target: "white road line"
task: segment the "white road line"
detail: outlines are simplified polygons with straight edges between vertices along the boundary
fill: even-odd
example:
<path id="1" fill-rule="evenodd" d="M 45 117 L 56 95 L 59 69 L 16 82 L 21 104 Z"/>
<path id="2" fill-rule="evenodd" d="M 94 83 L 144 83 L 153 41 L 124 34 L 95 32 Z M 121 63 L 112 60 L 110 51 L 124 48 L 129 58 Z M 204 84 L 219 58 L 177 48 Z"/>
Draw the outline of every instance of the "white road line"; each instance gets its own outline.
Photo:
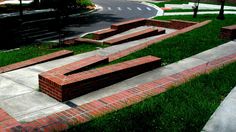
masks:
<path id="1" fill-rule="evenodd" d="M 117 7 L 117 8 L 120 12 L 122 10 L 121 7 Z"/>
<path id="2" fill-rule="evenodd" d="M 152 9 L 148 7 L 145 8 L 150 11 L 152 10 Z"/>
<path id="3" fill-rule="evenodd" d="M 139 7 L 136 8 L 140 11 L 143 10 Z"/>
<path id="4" fill-rule="evenodd" d="M 108 7 L 108 10 L 111 10 L 111 7 Z"/>
<path id="5" fill-rule="evenodd" d="M 128 10 L 133 10 L 129 7 L 127 7 Z"/>

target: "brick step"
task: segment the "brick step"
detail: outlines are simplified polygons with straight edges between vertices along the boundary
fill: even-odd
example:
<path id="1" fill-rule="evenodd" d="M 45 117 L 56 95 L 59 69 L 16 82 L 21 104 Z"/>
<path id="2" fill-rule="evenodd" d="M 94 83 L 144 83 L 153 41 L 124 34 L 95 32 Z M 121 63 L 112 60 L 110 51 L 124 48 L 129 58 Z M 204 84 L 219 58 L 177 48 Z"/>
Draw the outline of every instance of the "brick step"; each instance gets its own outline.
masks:
<path id="1" fill-rule="evenodd" d="M 0 73 L 2 73 L 18 69 L 33 65 L 45 62 L 52 60 L 53 60 L 65 57 L 72 55 L 73 55 L 73 51 L 66 50 L 62 50 L 60 51 L 59 51 L 49 54 L 41 56 L 35 58 L 20 62 L 5 66 L 1 67 L 0 68 Z"/>
<path id="2" fill-rule="evenodd" d="M 220 37 L 224 39 L 230 39 L 231 40 L 236 39 L 236 25 L 230 25 L 232 26 L 223 27 L 221 28 L 221 32 Z"/>
<path id="3" fill-rule="evenodd" d="M 121 30 L 125 30 L 135 28 L 140 26 L 145 25 L 147 19 L 145 18 L 139 18 L 137 19 L 131 20 L 118 23 L 114 24 L 111 25 L 111 29 Z"/>
<path id="4" fill-rule="evenodd" d="M 39 87 L 41 91 L 58 100 L 59 101 L 66 101 L 98 89 L 114 84 L 118 82 L 148 71 L 156 68 L 161 66 L 161 59 L 153 56 L 148 56 L 128 61 L 116 64 L 103 67 L 81 72 L 81 69 L 95 64 L 95 63 L 108 62 L 108 58 L 101 56 L 93 56 L 77 62 L 45 72 L 39 75 Z M 73 72 L 75 71 L 79 71 L 79 73 Z"/>
<path id="5" fill-rule="evenodd" d="M 131 33 L 126 35 L 121 35 L 123 36 L 118 37 L 108 40 L 104 41 L 105 44 L 114 45 L 114 44 L 118 44 L 122 43 L 136 40 L 141 39 L 146 37 L 150 37 L 155 35 L 164 34 L 165 32 L 165 30 L 160 28 L 155 28 L 151 27 L 140 31 Z"/>
<path id="6" fill-rule="evenodd" d="M 100 31 L 93 33 L 94 38 L 93 39 L 97 40 L 101 40 L 105 38 L 109 37 L 122 32 L 123 31 L 119 31 L 115 29 L 109 29 L 111 28 L 107 29 L 104 29 Z"/>

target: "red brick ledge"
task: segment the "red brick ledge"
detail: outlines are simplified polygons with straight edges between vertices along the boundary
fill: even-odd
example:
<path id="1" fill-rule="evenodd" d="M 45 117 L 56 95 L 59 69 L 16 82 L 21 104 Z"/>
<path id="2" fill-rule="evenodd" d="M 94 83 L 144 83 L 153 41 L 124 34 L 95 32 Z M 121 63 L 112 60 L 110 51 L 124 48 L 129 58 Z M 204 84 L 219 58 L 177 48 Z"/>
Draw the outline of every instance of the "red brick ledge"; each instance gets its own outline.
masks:
<path id="1" fill-rule="evenodd" d="M 215 69 L 225 65 L 236 61 L 236 54 L 232 54 L 209 62 L 183 71 L 169 76 L 167 76 L 157 80 L 139 85 L 130 89 L 126 90 L 120 92 L 107 97 L 102 98 L 79 106 L 75 108 L 71 108 L 67 110 L 61 112 L 55 113 L 49 116 L 38 119 L 31 122 L 25 123 L 20 124 L 19 126 L 15 126 L 17 123 L 10 129 L 16 131 L 35 131 L 39 130 L 44 131 L 59 131 L 68 129 L 69 126 L 78 124 L 86 122 L 92 119 L 92 118 L 100 116 L 105 114 L 128 106 L 139 102 L 147 98 L 152 96 L 157 95 L 173 87 L 181 84 L 201 74 L 209 73 L 211 71 Z M 0 128 L 3 127 L 0 122 Z M 5 130 L 5 128 L 1 130 Z"/>
<path id="2" fill-rule="evenodd" d="M 72 125 L 83 123 L 88 121 L 95 117 L 97 117 L 116 110 L 121 109 L 128 106 L 139 102 L 147 98 L 164 92 L 174 86 L 182 84 L 190 79 L 202 74 L 208 73 L 213 70 L 236 61 L 236 54 L 232 54 L 197 66 L 183 71 L 151 82 L 141 84 L 136 87 L 126 90 L 120 92 L 107 97 L 102 98 L 79 106 L 75 108 L 71 108 L 67 110 L 50 115 L 27 123 L 20 123 L 11 117 L 0 108 L 0 132 L 10 131 L 19 132 L 24 131 L 28 132 L 35 131 L 60 131 L 68 129 Z"/>
<path id="3" fill-rule="evenodd" d="M 10 131 L 10 129 L 20 125 L 20 123 L 18 122 L 12 117 L 10 115 L 0 108 L 0 132 Z"/>
<path id="4" fill-rule="evenodd" d="M 0 73 L 2 73 L 18 69 L 33 65 L 49 61 L 65 57 L 72 55 L 73 55 L 73 51 L 66 50 L 63 50 L 59 51 L 49 54 L 38 57 L 24 61 L 12 64 L 6 66 L 0 67 Z"/>
<path id="5" fill-rule="evenodd" d="M 221 38 L 226 39 L 230 39 L 231 40 L 236 39 L 236 25 L 232 25 L 230 26 L 222 27 L 221 29 L 220 36 Z"/>
<path id="6" fill-rule="evenodd" d="M 199 23 L 196 24 L 180 30 L 173 32 L 169 34 L 164 35 L 158 38 L 150 40 L 150 41 L 143 43 L 133 47 L 131 47 L 125 50 L 123 50 L 119 52 L 109 55 L 109 61 L 111 61 L 121 58 L 130 54 L 137 51 L 145 48 L 148 47 L 148 46 L 164 40 L 181 34 L 188 32 L 192 30 L 203 26 L 211 22 L 211 20 L 209 20 Z"/>
<path id="7" fill-rule="evenodd" d="M 98 89 L 115 83 L 134 76 L 153 69 L 159 67 L 161 64 L 161 59 L 156 57 L 150 56 L 143 57 L 136 59 L 116 64 L 90 70 L 86 70 L 92 65 L 96 65 L 100 63 L 108 63 L 108 59 L 109 58 L 97 55 L 64 66 L 57 68 L 51 70 L 40 74 L 39 77 L 39 87 L 42 92 L 60 101 L 66 101 L 73 98 L 77 97 L 81 95 Z"/>

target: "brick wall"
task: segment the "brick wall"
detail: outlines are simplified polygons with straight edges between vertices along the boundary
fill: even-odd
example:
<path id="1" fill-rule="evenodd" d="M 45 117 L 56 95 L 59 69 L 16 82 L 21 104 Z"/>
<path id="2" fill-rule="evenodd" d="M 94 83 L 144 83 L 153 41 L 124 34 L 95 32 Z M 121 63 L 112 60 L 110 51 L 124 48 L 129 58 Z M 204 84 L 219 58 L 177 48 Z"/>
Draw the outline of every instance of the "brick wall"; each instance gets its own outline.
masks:
<path id="1" fill-rule="evenodd" d="M 129 61 L 124 62 L 99 68 L 90 70 L 87 70 L 89 66 L 94 65 L 100 63 L 104 63 L 108 62 L 108 58 L 100 56 L 93 56 L 77 62 L 54 69 L 39 75 L 39 86 L 41 91 L 58 100 L 59 101 L 65 101 L 77 97 L 81 95 L 98 89 L 115 83 L 134 76 L 153 69 L 159 67 L 161 64 L 161 59 L 153 56 L 148 56 Z M 88 71 L 81 70 L 84 69 Z"/>

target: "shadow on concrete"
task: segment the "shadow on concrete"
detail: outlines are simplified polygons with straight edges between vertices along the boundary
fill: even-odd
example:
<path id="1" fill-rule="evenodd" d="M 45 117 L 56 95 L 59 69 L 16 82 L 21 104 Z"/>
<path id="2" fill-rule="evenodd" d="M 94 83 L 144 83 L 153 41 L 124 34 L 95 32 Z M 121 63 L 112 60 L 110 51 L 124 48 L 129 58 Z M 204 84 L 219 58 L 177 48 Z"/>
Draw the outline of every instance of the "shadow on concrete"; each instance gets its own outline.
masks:
<path id="1" fill-rule="evenodd" d="M 20 47 L 20 46 L 30 44 L 35 42 L 39 42 L 49 40 L 54 40 L 59 38 L 59 33 L 61 33 L 64 37 L 68 37 L 73 36 L 91 31 L 92 31 L 106 27 L 107 27 L 112 23 L 121 21 L 124 18 L 115 17 L 114 14 L 106 14 L 94 13 L 92 14 L 80 16 L 66 17 L 62 18 L 64 19 L 59 19 L 55 17 L 45 18 L 44 19 L 40 18 L 38 21 L 33 15 L 32 19 L 27 18 L 27 21 L 21 21 L 17 18 L 18 19 L 14 19 L 0 20 L 0 49 L 8 49 Z"/>

